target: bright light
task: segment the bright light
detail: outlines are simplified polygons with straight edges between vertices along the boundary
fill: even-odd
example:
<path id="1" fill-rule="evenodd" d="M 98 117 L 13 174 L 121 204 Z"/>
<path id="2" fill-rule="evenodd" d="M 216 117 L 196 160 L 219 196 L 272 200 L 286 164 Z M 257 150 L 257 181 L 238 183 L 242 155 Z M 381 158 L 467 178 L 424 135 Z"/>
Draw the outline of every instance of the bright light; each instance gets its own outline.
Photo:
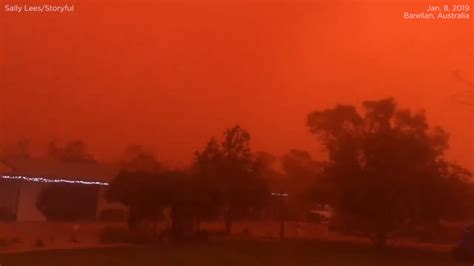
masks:
<path id="1" fill-rule="evenodd" d="M 271 193 L 272 196 L 279 196 L 288 197 L 288 194 L 286 193 Z"/>
<path id="2" fill-rule="evenodd" d="M 56 179 L 52 179 L 40 177 L 34 177 L 16 176 L 12 176 L 2 175 L 1 178 L 4 179 L 19 180 L 23 180 L 28 182 L 43 183 L 55 183 L 72 184 L 93 185 L 103 186 L 107 186 L 110 184 L 105 182 L 90 181 L 76 180 Z"/>

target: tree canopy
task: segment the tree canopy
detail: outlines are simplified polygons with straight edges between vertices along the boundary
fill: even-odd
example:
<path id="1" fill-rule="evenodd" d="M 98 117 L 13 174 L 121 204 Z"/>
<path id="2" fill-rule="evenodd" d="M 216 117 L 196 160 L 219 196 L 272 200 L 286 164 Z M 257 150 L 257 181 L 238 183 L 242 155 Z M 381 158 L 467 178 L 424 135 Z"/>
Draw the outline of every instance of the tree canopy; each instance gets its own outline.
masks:
<path id="1" fill-rule="evenodd" d="M 208 198 L 212 198 L 215 206 L 219 206 L 224 212 L 223 214 L 227 232 L 231 231 L 232 221 L 236 218 L 248 215 L 262 206 L 263 202 L 269 193 L 266 182 L 262 177 L 262 168 L 251 151 L 250 142 L 251 138 L 249 132 L 237 125 L 225 131 L 223 140 L 220 144 L 214 137 L 210 140 L 204 150 L 196 153 L 196 161 L 195 168 L 198 177 L 208 190 Z"/>
<path id="2" fill-rule="evenodd" d="M 363 102 L 361 114 L 354 106 L 338 105 L 331 109 L 311 112 L 308 116 L 307 123 L 311 133 L 315 135 L 327 151 L 329 160 L 324 174 L 332 189 L 328 200 L 332 202 L 339 216 L 353 227 L 368 234 L 379 242 L 384 243 L 387 235 L 403 224 L 435 223 L 442 219 L 448 219 L 454 216 L 451 210 L 466 205 L 461 198 L 465 200 L 467 196 L 461 197 L 455 194 L 464 192 L 459 187 L 468 187 L 460 177 L 465 171 L 446 162 L 444 154 L 448 146 L 448 134 L 440 127 L 430 127 L 423 112 L 413 112 L 409 110 L 399 109 L 392 98 Z M 470 213 L 464 209 L 465 214 Z"/>
<path id="3" fill-rule="evenodd" d="M 96 161 L 91 153 L 89 153 L 87 144 L 81 140 L 75 140 L 67 143 L 62 147 L 58 145 L 56 141 L 51 141 L 48 146 L 48 157 L 57 160 L 67 162 L 78 162 L 95 163 Z"/>

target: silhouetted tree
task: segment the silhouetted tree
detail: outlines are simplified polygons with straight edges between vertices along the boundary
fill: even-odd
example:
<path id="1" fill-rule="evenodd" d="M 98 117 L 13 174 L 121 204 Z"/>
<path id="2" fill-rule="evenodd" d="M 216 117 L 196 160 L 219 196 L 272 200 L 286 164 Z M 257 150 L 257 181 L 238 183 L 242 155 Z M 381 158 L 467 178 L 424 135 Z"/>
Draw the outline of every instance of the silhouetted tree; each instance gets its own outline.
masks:
<path id="1" fill-rule="evenodd" d="M 408 110 L 397 110 L 394 100 L 390 98 L 377 101 L 364 101 L 363 106 L 364 114 L 360 115 L 353 106 L 339 105 L 332 109 L 312 112 L 308 117 L 308 125 L 312 134 L 316 135 L 327 151 L 329 160 L 325 173 L 326 178 L 330 181 L 332 189 L 331 198 L 338 216 L 343 220 L 350 223 L 351 228 L 366 233 L 379 244 L 384 245 L 388 235 L 404 224 L 420 224 L 433 223 L 449 216 L 449 208 L 453 206 L 462 207 L 455 194 L 467 186 L 456 174 L 448 174 L 443 157 L 448 145 L 448 136 L 441 128 L 430 128 L 423 113 L 413 113 Z M 445 189 L 447 184 L 454 187 L 450 190 Z"/>
<path id="2" fill-rule="evenodd" d="M 128 171 L 137 171 L 156 172 L 161 169 L 161 165 L 152 152 L 148 150 L 144 147 L 140 145 L 130 145 L 125 151 L 123 155 L 122 162 L 122 168 Z"/>
<path id="3" fill-rule="evenodd" d="M 199 232 L 199 227 L 198 218 L 206 215 L 207 208 L 209 208 L 209 205 L 204 205 L 203 200 L 201 197 L 203 194 L 201 190 L 206 188 L 197 182 L 195 178 L 186 171 L 178 170 L 166 171 L 160 174 L 165 175 L 169 181 L 167 189 L 169 192 L 168 204 L 171 210 L 171 230 L 172 236 L 176 239 L 181 239 L 185 233 L 189 233 L 194 231 Z"/>
<path id="4" fill-rule="evenodd" d="M 271 153 L 265 152 L 260 151 L 255 154 L 255 163 L 258 168 L 263 179 L 265 180 L 269 187 L 269 189 L 281 191 L 284 190 L 283 183 L 283 173 L 279 169 L 279 158 Z"/>
<path id="5" fill-rule="evenodd" d="M 26 139 L 22 139 L 12 144 L 6 146 L 2 151 L 2 157 L 9 158 L 29 158 L 31 157 L 30 152 L 30 140 Z"/>
<path id="6" fill-rule="evenodd" d="M 57 145 L 56 141 L 51 141 L 48 146 L 48 157 L 57 160 L 67 162 L 88 162 L 86 163 L 96 162 L 93 156 L 88 152 L 88 148 L 86 143 L 81 140 L 76 140 L 66 143 L 63 148 Z"/>
<path id="7" fill-rule="evenodd" d="M 195 190 L 195 207 L 197 211 L 196 216 L 196 230 L 200 231 L 200 224 L 203 219 L 217 217 L 221 208 L 222 200 L 221 194 L 222 192 L 222 174 L 223 155 L 220 149 L 219 143 L 216 139 L 212 138 L 208 143 L 203 152 L 196 152 L 195 156 L 195 160 L 193 168 L 193 183 Z"/>
<path id="8" fill-rule="evenodd" d="M 260 165 L 252 155 L 250 147 L 250 134 L 244 129 L 237 125 L 235 127 L 227 129 L 224 134 L 224 139 L 220 145 L 217 140 L 211 139 L 206 148 L 202 153 L 197 153 L 197 168 L 199 171 L 199 176 L 205 183 L 209 184 L 209 197 L 222 209 L 227 232 L 230 233 L 232 225 L 234 219 L 245 215 L 249 215 L 252 211 L 258 209 L 263 203 L 269 192 L 265 181 L 262 177 Z"/>
<path id="9" fill-rule="evenodd" d="M 129 214 L 128 225 L 130 230 L 135 230 L 140 222 L 147 220 L 157 221 L 162 216 L 162 210 L 169 202 L 169 193 L 173 193 L 168 190 L 168 180 L 164 180 L 164 176 L 161 176 L 155 173 L 143 172 L 136 172 L 122 171 L 118 176 L 111 181 L 108 189 L 106 195 L 107 200 L 114 202 L 119 202 L 129 207 Z"/>
<path id="10" fill-rule="evenodd" d="M 161 170 L 163 171 L 153 173 L 147 172 L 133 172 L 123 171 L 111 182 L 108 190 L 106 196 L 108 200 L 121 203 L 129 207 L 129 230 L 136 230 L 141 222 L 150 221 L 156 224 L 163 215 L 163 210 L 170 207 L 171 213 L 171 233 L 174 238 L 181 238 L 185 232 L 193 230 L 193 222 L 199 210 L 195 208 L 196 200 L 196 187 L 190 174 L 185 171 L 173 170 Z"/>
<path id="11" fill-rule="evenodd" d="M 107 199 L 110 201 L 120 202 L 129 207 L 128 225 L 130 230 L 135 230 L 140 222 L 147 220 L 154 222 L 156 224 L 162 213 L 163 207 L 164 209 L 170 200 L 165 196 L 170 192 L 163 189 L 166 185 L 163 176 L 159 176 L 158 173 L 161 169 L 161 165 L 155 157 L 152 152 L 139 145 L 130 145 L 125 151 L 122 157 L 121 166 L 123 170 L 111 183 L 106 195 Z"/>
<path id="12" fill-rule="evenodd" d="M 442 201 L 442 205 L 439 209 L 444 212 L 440 215 L 436 213 L 434 214 L 425 214 L 428 218 L 440 216 L 448 220 L 453 220 L 455 221 L 471 219 L 474 215 L 474 187 L 472 184 L 473 173 L 469 170 L 455 163 L 453 163 L 442 161 L 440 170 L 444 178 L 440 186 L 446 193 L 442 194 L 446 197 Z M 426 209 L 425 212 L 433 211 L 433 209 Z"/>
<path id="13" fill-rule="evenodd" d="M 301 150 L 292 149 L 281 157 L 281 167 L 283 171 L 283 177 L 281 187 L 282 187 L 281 192 L 288 193 L 289 195 L 289 210 L 296 214 L 302 214 L 303 211 L 311 207 L 310 205 L 315 201 L 323 201 L 321 197 L 317 198 L 322 191 L 320 182 L 323 165 L 322 163 L 314 160 L 309 152 Z M 310 195 L 314 186 L 320 192 L 315 195 Z"/>

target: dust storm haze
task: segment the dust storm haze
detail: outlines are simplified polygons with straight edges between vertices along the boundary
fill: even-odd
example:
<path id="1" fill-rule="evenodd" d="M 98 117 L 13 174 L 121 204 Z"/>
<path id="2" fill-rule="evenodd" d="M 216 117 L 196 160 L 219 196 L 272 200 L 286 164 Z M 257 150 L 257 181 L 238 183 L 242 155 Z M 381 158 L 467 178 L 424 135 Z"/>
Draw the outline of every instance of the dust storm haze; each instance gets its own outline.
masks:
<path id="1" fill-rule="evenodd" d="M 162 161 L 175 165 L 186 165 L 191 161 L 194 151 L 201 148 L 211 135 L 220 137 L 226 127 L 238 123 L 251 131 L 253 148 L 281 154 L 292 148 L 308 149 L 318 156 L 323 153 L 305 126 L 306 115 L 313 110 L 331 107 L 338 103 L 357 104 L 364 100 L 393 96 L 401 107 L 418 110 L 425 109 L 430 124 L 442 126 L 451 134 L 449 157 L 472 169 L 474 165 L 472 137 L 472 94 L 462 94 L 472 89 L 472 20 L 427 22 L 403 20 L 402 12 L 422 10 L 429 2 L 383 1 L 224 1 L 121 1 L 81 1 L 72 15 L 18 15 L 0 12 L 0 46 L 0 138 L 7 142 L 30 138 L 33 153 L 44 153 L 44 148 L 51 139 L 63 141 L 82 138 L 88 145 L 91 152 L 101 160 L 115 160 L 127 145 L 135 143 L 151 147 Z"/>

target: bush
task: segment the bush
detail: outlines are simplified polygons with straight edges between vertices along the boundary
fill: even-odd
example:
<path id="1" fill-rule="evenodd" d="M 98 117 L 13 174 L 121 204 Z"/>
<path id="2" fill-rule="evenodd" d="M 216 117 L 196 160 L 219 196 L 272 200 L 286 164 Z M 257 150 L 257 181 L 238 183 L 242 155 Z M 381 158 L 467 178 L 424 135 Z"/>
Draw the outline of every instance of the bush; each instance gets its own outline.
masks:
<path id="1" fill-rule="evenodd" d="M 105 209 L 99 213 L 99 220 L 105 222 L 121 222 L 126 221 L 127 217 L 126 211 L 122 209 Z"/>

